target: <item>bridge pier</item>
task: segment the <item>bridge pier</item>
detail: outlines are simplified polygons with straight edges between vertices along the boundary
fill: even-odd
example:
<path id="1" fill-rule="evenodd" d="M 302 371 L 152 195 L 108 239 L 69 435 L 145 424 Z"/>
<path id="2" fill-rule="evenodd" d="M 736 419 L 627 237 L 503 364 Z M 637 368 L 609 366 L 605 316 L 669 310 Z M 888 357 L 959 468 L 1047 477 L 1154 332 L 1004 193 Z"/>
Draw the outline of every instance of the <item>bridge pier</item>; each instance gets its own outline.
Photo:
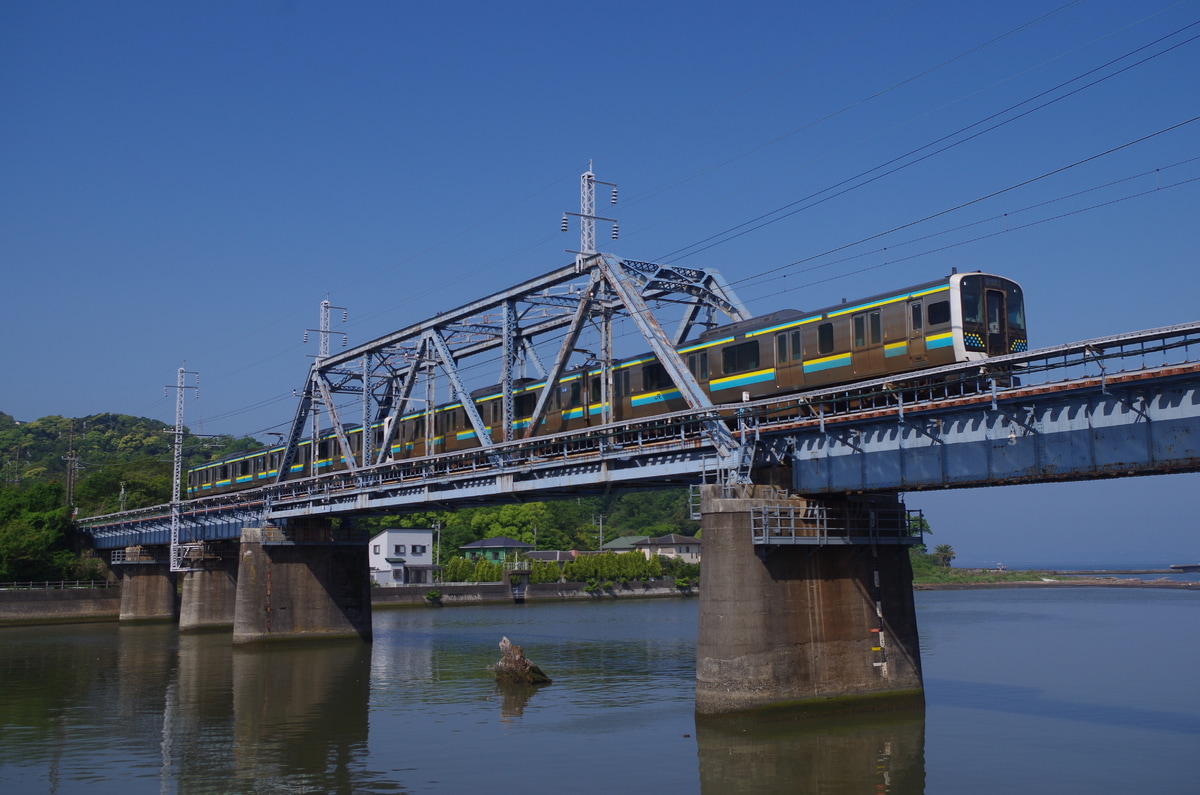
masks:
<path id="1" fill-rule="evenodd" d="M 236 546 L 224 543 L 218 546 L 214 545 L 207 548 L 204 557 L 194 563 L 197 567 L 186 573 L 183 578 L 179 628 L 181 632 L 230 629 L 234 626 L 239 556 Z"/>
<path id="2" fill-rule="evenodd" d="M 348 638 L 372 640 L 368 553 L 365 535 L 356 531 L 333 530 L 329 518 L 290 519 L 286 525 L 242 529 L 234 619 L 233 644 L 246 644 L 278 640 Z"/>
<path id="3" fill-rule="evenodd" d="M 126 548 L 122 559 L 114 561 L 121 583 L 121 601 L 119 617 L 120 622 L 157 621 L 174 621 L 178 615 L 179 603 L 175 577 L 168 562 L 155 560 L 139 547 Z"/>
<path id="4" fill-rule="evenodd" d="M 754 544 L 754 516 L 785 514 L 799 520 L 813 514 L 813 503 L 771 487 L 745 486 L 735 495 L 722 494 L 722 486 L 702 486 L 701 505 L 705 561 L 698 630 L 696 712 L 700 716 L 777 709 L 804 711 L 852 711 L 919 705 L 924 701 L 908 546 L 899 539 L 908 532 L 896 524 L 884 536 L 849 529 L 844 537 L 806 537 L 803 529 L 771 544 Z M 897 513 L 898 499 L 886 495 L 869 498 L 857 497 L 823 502 L 832 522 L 856 514 Z"/>

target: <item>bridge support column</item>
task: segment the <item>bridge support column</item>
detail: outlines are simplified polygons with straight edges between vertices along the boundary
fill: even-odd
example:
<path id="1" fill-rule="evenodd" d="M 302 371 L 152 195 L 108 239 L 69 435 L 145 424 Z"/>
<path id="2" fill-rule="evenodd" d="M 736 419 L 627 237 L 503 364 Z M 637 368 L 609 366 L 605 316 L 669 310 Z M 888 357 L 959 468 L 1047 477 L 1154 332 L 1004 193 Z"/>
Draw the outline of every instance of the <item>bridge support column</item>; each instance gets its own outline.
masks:
<path id="1" fill-rule="evenodd" d="M 139 548 L 130 548 L 126 553 L 125 561 L 113 567 L 119 572 L 121 584 L 121 601 L 119 617 L 120 622 L 153 621 L 175 621 L 178 615 L 178 599 L 175 577 L 168 562 L 150 562 Z"/>
<path id="2" fill-rule="evenodd" d="M 228 544 L 208 549 L 205 557 L 196 563 L 197 567 L 183 576 L 180 622 L 180 632 L 230 629 L 234 626 L 237 585 L 238 551 L 234 545 Z"/>
<path id="3" fill-rule="evenodd" d="M 701 502 L 704 554 L 697 649 L 697 715 L 712 715 L 778 708 L 802 712 L 870 710 L 922 704 L 923 692 L 908 546 L 898 542 L 898 526 L 889 543 L 873 543 L 852 531 L 843 538 L 800 538 L 792 531 L 787 543 L 755 546 L 751 519 L 756 509 L 777 508 L 803 518 L 808 504 L 803 498 L 785 498 L 782 491 L 758 486 L 740 487 L 740 496 L 723 499 L 720 486 L 703 486 Z M 825 504 L 831 513 L 850 514 L 863 503 Z M 898 506 L 897 499 L 878 498 Z"/>
<path id="4" fill-rule="evenodd" d="M 286 527 L 243 528 L 238 569 L 233 639 L 234 644 L 248 644 L 274 640 L 356 638 L 369 642 L 372 638 L 368 556 L 365 535 L 360 532 L 333 530 L 328 518 L 290 519 Z"/>

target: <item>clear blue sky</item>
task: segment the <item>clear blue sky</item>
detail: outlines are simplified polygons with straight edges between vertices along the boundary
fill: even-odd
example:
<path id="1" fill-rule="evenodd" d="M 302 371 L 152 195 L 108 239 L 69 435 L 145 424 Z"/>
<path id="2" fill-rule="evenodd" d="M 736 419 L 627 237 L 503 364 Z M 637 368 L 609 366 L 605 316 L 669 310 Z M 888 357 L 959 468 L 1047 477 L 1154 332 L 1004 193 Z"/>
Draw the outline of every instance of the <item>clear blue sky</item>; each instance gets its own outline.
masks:
<path id="1" fill-rule="evenodd" d="M 622 256 L 720 269 L 754 312 L 826 304 L 971 268 L 1002 273 L 1025 285 L 1034 347 L 1196 320 L 1200 257 L 1200 121 L 1161 132 L 1200 115 L 1200 2 L 957 3 L 941 0 L 856 3 L 606 2 L 600 3 L 12 2 L 0 1 L 0 249 L 5 295 L 0 409 L 22 420 L 110 411 L 173 420 L 174 400 L 162 393 L 182 364 L 201 373 L 202 397 L 187 404 L 187 424 L 206 433 L 261 434 L 289 421 L 314 345 L 300 343 L 323 298 L 350 309 L 349 341 L 361 342 L 566 263 L 579 238 L 557 232 L 562 211 L 578 209 L 578 176 L 593 158 L 598 178 L 621 184 L 620 241 L 599 230 L 600 248 Z M 964 561 L 1079 558 L 1200 559 L 1200 536 L 1190 499 L 1200 475 L 1096 484 L 913 495 L 909 503 L 926 507 L 940 543 L 953 543 Z M 826 257 L 826 252 L 1095 157 L 1087 162 L 936 219 Z M 735 237 L 710 237 L 769 213 L 771 223 Z M 758 274 L 800 261 L 780 278 Z"/>

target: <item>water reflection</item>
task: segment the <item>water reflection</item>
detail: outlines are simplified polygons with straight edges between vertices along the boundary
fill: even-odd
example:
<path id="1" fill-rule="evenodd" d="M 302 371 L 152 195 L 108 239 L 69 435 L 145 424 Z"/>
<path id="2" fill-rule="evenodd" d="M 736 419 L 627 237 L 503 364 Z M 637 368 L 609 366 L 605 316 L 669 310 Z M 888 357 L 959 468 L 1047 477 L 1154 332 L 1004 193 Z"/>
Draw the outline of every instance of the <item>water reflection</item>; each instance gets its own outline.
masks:
<path id="1" fill-rule="evenodd" d="M 501 697 L 501 721 L 507 723 L 512 719 L 522 717 L 525 708 L 533 696 L 543 685 L 537 685 L 514 683 L 498 683 L 496 685 L 496 693 Z"/>
<path id="2" fill-rule="evenodd" d="M 289 644 L 256 649 L 230 648 L 227 637 L 198 635 L 180 637 L 176 686 L 170 693 L 164 716 L 170 727 L 164 734 L 164 755 L 169 756 L 179 793 L 222 791 L 298 791 L 349 792 L 367 789 L 363 766 L 367 755 L 370 646 L 357 642 Z"/>
<path id="3" fill-rule="evenodd" d="M 696 722 L 701 792 L 710 795 L 757 792 L 849 793 L 894 793 L 898 795 L 918 795 L 925 790 L 925 718 L 923 709 L 877 715 L 821 719 L 705 718 Z"/>

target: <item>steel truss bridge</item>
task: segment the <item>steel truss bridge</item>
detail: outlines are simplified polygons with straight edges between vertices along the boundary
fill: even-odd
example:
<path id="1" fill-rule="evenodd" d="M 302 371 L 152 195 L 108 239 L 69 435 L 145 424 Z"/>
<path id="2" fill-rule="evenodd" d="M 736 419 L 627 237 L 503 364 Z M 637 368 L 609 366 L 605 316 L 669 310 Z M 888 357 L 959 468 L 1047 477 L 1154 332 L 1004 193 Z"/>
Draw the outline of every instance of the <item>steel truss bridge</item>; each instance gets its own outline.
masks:
<path id="1" fill-rule="evenodd" d="M 868 381 L 735 404 L 712 404 L 675 350 L 696 325 L 711 325 L 718 311 L 732 321 L 750 317 L 716 272 L 654 265 L 598 254 L 517 287 L 314 363 L 294 419 L 278 480 L 266 486 L 80 521 L 100 549 L 172 544 L 171 548 L 239 537 L 242 526 L 296 517 L 400 512 L 705 482 L 748 482 L 753 467 L 790 466 L 793 492 L 812 496 L 1009 484 L 1200 470 L 1200 322 L 1137 332 Z M 602 395 L 596 425 L 581 431 L 534 436 L 551 390 L 543 389 L 527 429 L 512 430 L 518 368 L 530 367 L 548 383 L 555 383 L 576 353 L 585 328 L 600 338 L 588 372 L 600 375 Z M 611 323 L 620 315 L 631 319 L 688 404 L 687 410 L 614 423 L 608 409 L 613 391 Z M 479 447 L 393 462 L 387 455 L 399 418 L 433 406 L 434 381 L 439 376 L 464 407 Z M 502 422 L 484 423 L 465 382 L 464 359 L 499 352 Z M 337 438 L 346 469 L 286 476 L 309 426 L 319 430 L 322 411 Z M 384 428 L 381 445 L 366 432 L 356 454 L 334 402 L 336 394 L 356 395 L 363 425 Z M 651 304 L 679 303 L 684 314 L 670 337 L 650 312 Z M 546 366 L 533 342 L 552 333 L 557 354 Z"/>

